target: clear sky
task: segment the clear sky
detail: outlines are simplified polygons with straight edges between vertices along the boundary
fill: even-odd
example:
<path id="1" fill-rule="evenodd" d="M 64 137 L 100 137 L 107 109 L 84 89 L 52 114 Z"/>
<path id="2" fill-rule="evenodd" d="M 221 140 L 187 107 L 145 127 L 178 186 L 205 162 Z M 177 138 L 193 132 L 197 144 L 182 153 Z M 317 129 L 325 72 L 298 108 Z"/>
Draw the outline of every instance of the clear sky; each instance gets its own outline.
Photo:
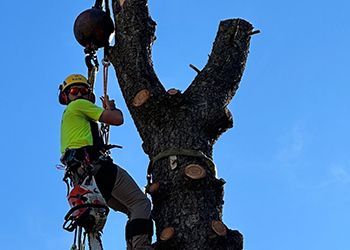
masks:
<path id="1" fill-rule="evenodd" d="M 238 17 L 246 19 L 263 32 L 252 38 L 249 57 L 240 88 L 229 106 L 235 118 L 235 126 L 221 137 L 214 148 L 214 159 L 218 167 L 218 175 L 227 181 L 225 189 L 224 222 L 231 228 L 238 229 L 245 237 L 245 250 L 343 250 L 350 249 L 349 227 L 350 223 L 350 141 L 349 56 L 350 33 L 349 0 L 302 0 L 297 1 L 257 0 L 243 1 L 223 0 L 219 1 L 195 0 L 160 1 L 150 0 L 149 4 L 152 17 L 157 23 L 157 39 L 153 48 L 153 59 L 156 71 L 166 88 L 176 87 L 184 91 L 195 75 L 189 64 L 202 68 L 206 63 L 220 20 Z M 72 29 L 75 18 L 80 12 L 93 6 L 94 0 L 4 1 L 0 17 L 2 54 L 1 59 L 1 160 L 1 225 L 0 234 L 1 250 L 56 250 L 69 249 L 74 236 L 62 229 L 63 217 L 69 208 L 65 196 L 65 184 L 61 181 L 63 173 L 55 168 L 59 161 L 59 133 L 61 113 L 65 108 L 57 103 L 58 85 L 70 72 L 85 73 L 83 49 L 74 39 Z M 126 168 L 141 186 L 145 185 L 147 157 L 142 151 L 140 139 L 122 98 L 112 69 L 110 75 L 110 94 L 124 112 L 127 121 L 123 126 L 111 129 L 111 142 L 123 145 L 125 149 L 112 151 L 116 162 Z M 125 215 L 112 213 L 105 228 L 103 239 L 106 250 L 123 249 Z M 101 72 L 98 77 L 97 94 L 101 93 Z"/>

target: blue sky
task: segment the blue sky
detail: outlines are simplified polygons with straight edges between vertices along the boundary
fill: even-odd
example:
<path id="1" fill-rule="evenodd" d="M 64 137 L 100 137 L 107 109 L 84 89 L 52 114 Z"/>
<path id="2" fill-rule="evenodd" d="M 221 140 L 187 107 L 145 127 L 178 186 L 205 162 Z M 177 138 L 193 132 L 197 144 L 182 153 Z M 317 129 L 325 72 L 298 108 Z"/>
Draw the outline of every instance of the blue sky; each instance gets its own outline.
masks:
<path id="1" fill-rule="evenodd" d="M 253 37 L 247 65 L 239 90 L 229 106 L 235 118 L 235 126 L 221 137 L 214 149 L 214 159 L 218 168 L 218 175 L 227 181 L 225 189 L 224 222 L 231 228 L 240 230 L 245 236 L 245 250 L 292 250 L 296 249 L 341 250 L 350 249 L 349 231 L 350 219 L 350 137 L 349 84 L 348 65 L 350 37 L 348 12 L 350 5 L 346 0 L 264 1 L 201 0 L 156 1 L 150 0 L 149 4 L 152 17 L 157 23 L 157 39 L 153 48 L 153 59 L 156 72 L 166 88 L 176 87 L 184 91 L 196 74 L 187 66 L 191 63 L 201 69 L 206 63 L 220 20 L 238 17 L 248 20 L 263 33 Z M 2 58 L 1 63 L 1 139 L 2 179 L 0 192 L 1 198 L 2 227 L 0 236 L 1 250 L 56 250 L 69 249 L 74 236 L 60 229 L 68 207 L 65 197 L 65 185 L 61 180 L 63 173 L 54 168 L 59 161 L 59 130 L 62 107 L 57 103 L 58 85 L 70 72 L 85 73 L 83 50 L 74 39 L 72 28 L 76 16 L 82 11 L 92 6 L 94 2 L 86 0 L 66 1 L 7 1 L 2 4 L 4 11 L 0 17 Z M 114 73 L 110 70 L 110 94 L 124 112 L 127 121 L 123 126 L 112 129 L 111 141 L 124 146 L 123 150 L 114 150 L 113 157 L 134 176 L 140 186 L 145 185 L 145 173 L 148 160 L 141 148 L 141 142 L 121 96 Z M 109 218 L 103 237 L 105 249 L 123 249 L 125 215 L 113 213 Z M 101 72 L 96 92 L 101 93 Z"/>

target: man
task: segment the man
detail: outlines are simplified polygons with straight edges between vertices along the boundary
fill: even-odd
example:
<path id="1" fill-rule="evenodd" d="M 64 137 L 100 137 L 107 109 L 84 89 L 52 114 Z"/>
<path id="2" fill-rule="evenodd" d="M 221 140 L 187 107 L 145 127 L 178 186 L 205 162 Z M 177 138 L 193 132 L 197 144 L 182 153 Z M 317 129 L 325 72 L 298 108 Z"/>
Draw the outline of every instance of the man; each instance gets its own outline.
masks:
<path id="1" fill-rule="evenodd" d="M 107 98 L 104 102 L 106 109 L 101 108 L 94 104 L 95 98 L 89 83 L 85 77 L 79 74 L 72 74 L 66 78 L 60 86 L 59 102 L 64 105 L 67 105 L 62 117 L 61 128 L 61 145 L 62 161 L 68 168 L 79 162 L 84 162 L 87 158 L 93 167 L 92 172 L 95 178 L 97 186 L 107 203 L 112 209 L 125 213 L 129 219 L 125 229 L 128 250 L 142 250 L 151 249 L 151 238 L 153 234 L 153 224 L 150 218 L 151 208 L 151 204 L 147 196 L 143 193 L 129 174 L 123 169 L 113 163 L 112 159 L 108 156 L 102 155 L 104 145 L 98 129 L 97 121 L 116 126 L 123 124 L 123 115 L 121 111 L 115 107 L 114 101 Z M 79 168 L 76 168 L 78 178 L 75 182 L 79 182 Z"/>

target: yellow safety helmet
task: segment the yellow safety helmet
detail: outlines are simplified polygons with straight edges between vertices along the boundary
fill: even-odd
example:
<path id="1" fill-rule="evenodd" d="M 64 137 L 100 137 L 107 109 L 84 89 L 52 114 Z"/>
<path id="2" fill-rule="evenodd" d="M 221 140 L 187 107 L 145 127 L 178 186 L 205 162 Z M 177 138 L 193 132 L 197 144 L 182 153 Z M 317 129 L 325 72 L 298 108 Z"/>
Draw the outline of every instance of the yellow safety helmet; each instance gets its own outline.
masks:
<path id="1" fill-rule="evenodd" d="M 89 82 L 88 82 L 87 78 L 80 74 L 72 74 L 68 76 L 60 86 L 60 90 L 62 91 L 66 90 L 69 86 L 81 84 L 85 85 L 90 88 L 91 87 Z"/>
<path id="2" fill-rule="evenodd" d="M 67 105 L 69 103 L 68 96 L 65 92 L 66 89 L 71 86 L 76 85 L 85 85 L 89 88 L 91 89 L 91 87 L 91 86 L 87 79 L 83 75 L 79 74 L 70 74 L 59 87 L 60 92 L 59 93 L 59 103 L 63 105 Z M 95 103 L 95 98 L 96 100 L 94 93 L 91 91 L 89 95 L 89 100 L 94 103 Z"/>

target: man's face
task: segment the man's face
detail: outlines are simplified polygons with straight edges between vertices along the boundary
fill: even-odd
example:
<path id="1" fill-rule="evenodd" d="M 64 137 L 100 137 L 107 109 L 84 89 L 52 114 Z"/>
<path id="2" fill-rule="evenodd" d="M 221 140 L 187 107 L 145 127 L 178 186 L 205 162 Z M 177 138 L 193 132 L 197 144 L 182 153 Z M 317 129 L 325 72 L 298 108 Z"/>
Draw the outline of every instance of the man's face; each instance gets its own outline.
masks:
<path id="1" fill-rule="evenodd" d="M 86 86 L 81 85 L 79 86 L 73 86 L 68 89 L 70 90 L 67 90 L 69 100 L 72 101 L 76 100 L 77 99 L 88 99 L 90 91 Z"/>

